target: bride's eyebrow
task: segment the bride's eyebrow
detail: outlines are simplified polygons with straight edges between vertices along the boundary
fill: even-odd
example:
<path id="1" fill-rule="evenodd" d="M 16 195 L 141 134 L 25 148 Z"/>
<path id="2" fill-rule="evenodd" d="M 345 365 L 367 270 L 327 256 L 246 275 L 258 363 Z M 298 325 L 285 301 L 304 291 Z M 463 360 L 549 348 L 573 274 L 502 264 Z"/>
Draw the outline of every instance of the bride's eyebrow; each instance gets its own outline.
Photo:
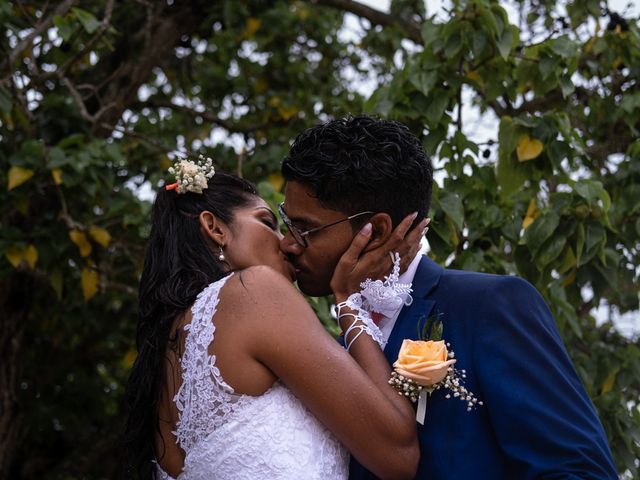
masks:
<path id="1" fill-rule="evenodd" d="M 261 206 L 259 207 L 257 207 L 256 210 L 263 210 L 269 213 L 272 219 L 277 226 L 278 224 L 278 219 L 274 212 L 269 208 Z"/>

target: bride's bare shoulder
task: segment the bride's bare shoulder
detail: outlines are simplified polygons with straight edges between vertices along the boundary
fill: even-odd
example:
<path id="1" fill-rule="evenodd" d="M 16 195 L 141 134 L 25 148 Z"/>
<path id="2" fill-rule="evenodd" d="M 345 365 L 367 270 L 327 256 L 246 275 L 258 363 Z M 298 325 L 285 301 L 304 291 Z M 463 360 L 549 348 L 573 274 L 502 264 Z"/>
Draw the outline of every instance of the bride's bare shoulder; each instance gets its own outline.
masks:
<path id="1" fill-rule="evenodd" d="M 260 265 L 258 266 L 252 266 L 236 272 L 228 281 L 224 292 L 224 296 L 226 300 L 251 304 L 265 302 L 270 303 L 275 300 L 280 302 L 284 300 L 302 297 L 290 281 L 279 272 L 268 266 Z"/>

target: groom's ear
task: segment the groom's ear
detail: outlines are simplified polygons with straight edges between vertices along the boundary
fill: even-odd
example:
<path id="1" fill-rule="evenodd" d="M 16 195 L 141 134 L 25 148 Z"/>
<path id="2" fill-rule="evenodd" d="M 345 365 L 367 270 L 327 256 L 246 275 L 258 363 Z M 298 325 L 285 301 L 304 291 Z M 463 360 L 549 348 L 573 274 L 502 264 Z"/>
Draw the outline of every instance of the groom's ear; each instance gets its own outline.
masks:
<path id="1" fill-rule="evenodd" d="M 372 225 L 372 230 L 371 239 L 363 251 L 366 252 L 377 248 L 386 242 L 393 231 L 393 226 L 391 217 L 386 213 L 376 213 L 369 220 Z"/>

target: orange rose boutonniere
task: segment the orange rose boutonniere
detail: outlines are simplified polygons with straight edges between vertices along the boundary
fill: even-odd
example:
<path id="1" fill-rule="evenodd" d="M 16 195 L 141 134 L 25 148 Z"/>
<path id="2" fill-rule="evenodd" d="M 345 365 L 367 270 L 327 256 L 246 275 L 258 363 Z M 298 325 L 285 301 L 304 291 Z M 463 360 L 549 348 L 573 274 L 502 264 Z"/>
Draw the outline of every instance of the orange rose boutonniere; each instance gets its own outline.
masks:
<path id="1" fill-rule="evenodd" d="M 390 385 L 397 389 L 400 395 L 404 395 L 414 403 L 418 401 L 416 420 L 423 425 L 426 411 L 427 396 L 439 388 L 445 388 L 452 392 L 447 394 L 445 398 L 455 397 L 467 402 L 467 411 L 471 410 L 477 405 L 483 405 L 478 399 L 462 385 L 462 379 L 466 378 L 465 370 L 459 371 L 452 366 L 456 363 L 454 352 L 448 350 L 448 344 L 443 340 L 416 340 L 404 339 L 397 359 L 393 366 L 394 370 L 389 381 Z M 441 327 L 431 330 L 441 332 Z"/>
<path id="2" fill-rule="evenodd" d="M 447 375 L 450 366 L 456 363 L 456 359 L 449 358 L 447 348 L 443 340 L 437 341 L 416 341 L 405 339 L 402 344 L 398 358 L 393 365 L 395 372 L 414 381 L 420 385 L 427 387 L 434 385 L 443 380 Z"/>

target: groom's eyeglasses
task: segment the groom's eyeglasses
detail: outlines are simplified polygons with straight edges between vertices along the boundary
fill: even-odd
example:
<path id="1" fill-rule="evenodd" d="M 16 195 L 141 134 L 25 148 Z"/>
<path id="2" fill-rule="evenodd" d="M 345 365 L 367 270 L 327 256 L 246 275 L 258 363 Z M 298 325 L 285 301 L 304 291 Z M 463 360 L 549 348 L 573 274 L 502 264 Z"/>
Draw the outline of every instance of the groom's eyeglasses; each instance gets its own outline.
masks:
<path id="1" fill-rule="evenodd" d="M 340 220 L 321 226 L 302 231 L 295 226 L 289 218 L 283 208 L 284 202 L 283 202 L 278 205 L 278 211 L 284 223 L 287 227 L 295 241 L 304 248 L 308 247 L 308 245 L 306 237 L 311 234 L 338 224 L 355 218 L 363 215 L 376 213 L 372 211 L 365 211 L 352 215 Z"/>

